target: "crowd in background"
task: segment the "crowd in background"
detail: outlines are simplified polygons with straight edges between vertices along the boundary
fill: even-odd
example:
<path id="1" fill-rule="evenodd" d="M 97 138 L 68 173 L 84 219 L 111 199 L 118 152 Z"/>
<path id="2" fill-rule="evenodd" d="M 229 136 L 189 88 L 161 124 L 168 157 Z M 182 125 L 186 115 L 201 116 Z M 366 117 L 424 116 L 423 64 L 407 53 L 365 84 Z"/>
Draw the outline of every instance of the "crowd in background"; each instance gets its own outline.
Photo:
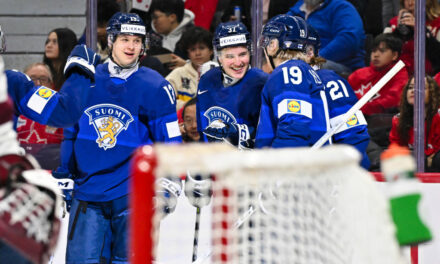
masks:
<path id="1" fill-rule="evenodd" d="M 333 70 L 348 82 L 359 99 L 400 59 L 405 62 L 406 68 L 401 71 L 371 100 L 362 109 L 368 123 L 368 128 L 371 139 L 368 151 L 372 163 L 370 170 L 379 170 L 379 154 L 392 142 L 396 141 L 403 145 L 413 146 L 413 133 L 408 128 L 412 123 L 412 117 L 405 116 L 405 124 L 398 124 L 399 117 L 408 111 L 410 102 L 405 100 L 414 70 L 414 18 L 415 0 L 295 0 L 289 1 L 263 0 L 263 23 L 276 15 L 285 13 L 302 17 L 318 31 L 321 43 L 319 55 L 327 60 L 321 68 Z M 140 65 L 155 69 L 172 84 L 177 96 L 177 108 L 181 131 L 187 141 L 199 140 L 201 135 L 195 135 L 190 120 L 194 120 L 195 116 L 185 118 L 185 114 L 196 112 L 183 107 L 189 102 L 188 108 L 194 104 L 203 64 L 215 67 L 217 63 L 212 44 L 213 33 L 217 25 L 222 22 L 240 20 L 251 32 L 251 0 L 209 1 L 183 0 L 153 0 L 151 6 L 147 9 L 132 8 L 130 1 L 98 0 L 98 40 L 97 47 L 103 63 L 109 60 L 108 39 L 106 35 L 106 25 L 111 16 L 119 11 L 136 13 L 144 20 L 147 27 L 148 43 L 147 54 L 140 59 Z M 85 33 L 78 40 L 73 31 L 67 28 L 57 28 L 48 33 L 42 61 L 28 66 L 24 70 L 36 84 L 59 90 L 64 81 L 63 71 L 68 55 L 77 43 L 85 43 Z M 35 155 L 45 168 L 54 169 L 59 160 L 57 147 L 62 140 L 63 129 L 41 125 L 20 115 L 17 120 L 16 127 L 20 141 L 27 151 Z M 440 75 L 435 76 L 440 70 L 440 6 L 437 0 L 426 0 L 426 66 L 427 80 L 440 80 Z M 438 151 L 435 124 L 437 107 L 426 113 L 426 155 L 432 159 Z M 431 90 L 427 90 L 430 94 L 429 99 L 436 100 L 437 93 Z M 261 68 L 270 74 L 265 60 Z"/>
<path id="2" fill-rule="evenodd" d="M 157 142 L 178 143 L 226 141 L 240 149 L 313 146 L 331 128 L 340 123 L 346 112 L 401 60 L 406 64 L 358 111 L 337 130 L 332 138 L 333 143 L 350 144 L 362 153 L 361 166 L 372 171 L 380 170 L 380 153 L 394 143 L 414 149 L 414 50 L 415 0 L 368 0 L 296 0 L 289 1 L 263 0 L 263 31 L 259 40 L 251 40 L 252 0 L 211 1 L 184 0 L 153 0 L 148 8 L 134 9 L 127 1 L 98 0 L 98 40 L 96 53 L 84 45 L 86 31 L 78 40 L 74 32 L 67 28 L 56 28 L 48 33 L 42 60 L 27 66 L 23 71 L 28 76 L 27 81 L 38 91 L 28 96 L 45 98 L 37 103 L 43 110 L 51 107 L 50 116 L 39 123 L 22 115 L 15 116 L 14 125 L 21 146 L 36 157 L 44 169 L 52 170 L 55 178 L 69 178 L 75 181 L 73 197 L 69 200 L 73 213 L 69 219 L 69 235 L 66 258 L 68 263 L 83 263 L 85 259 L 99 258 L 99 262 L 127 260 L 127 223 L 129 212 L 128 200 L 131 157 L 137 147 Z M 438 0 L 426 0 L 425 148 L 425 171 L 440 172 L 440 51 L 440 6 Z M 84 104 L 74 125 L 63 123 L 64 130 L 48 122 L 57 104 L 62 109 L 65 102 L 75 103 Z M 164 178 L 159 185 L 169 187 L 165 198 L 156 193 L 157 205 L 163 197 L 165 214 L 172 212 L 176 206 L 170 200 L 178 194 L 179 184 Z M 64 87 L 76 82 L 76 90 L 89 92 L 90 96 L 67 98 Z M 264 51 L 265 60 L 262 66 L 250 67 L 251 56 Z M 15 104 L 21 107 L 24 101 L 13 97 Z M 54 94 L 58 96 L 51 104 L 46 105 Z M 25 106 L 38 112 L 31 103 Z M 84 240 L 96 246 L 91 247 Z"/>

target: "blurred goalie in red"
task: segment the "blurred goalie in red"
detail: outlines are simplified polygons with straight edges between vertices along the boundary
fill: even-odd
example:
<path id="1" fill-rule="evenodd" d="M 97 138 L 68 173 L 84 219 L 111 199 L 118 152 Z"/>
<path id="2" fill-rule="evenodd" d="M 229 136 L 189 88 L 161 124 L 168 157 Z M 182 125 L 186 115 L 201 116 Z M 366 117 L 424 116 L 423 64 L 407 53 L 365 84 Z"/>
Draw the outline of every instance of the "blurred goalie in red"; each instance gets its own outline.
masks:
<path id="1" fill-rule="evenodd" d="M 54 181 L 49 173 L 43 170 L 38 170 L 39 166 L 33 158 L 27 155 L 20 149 L 12 123 L 13 105 L 8 97 L 6 77 L 4 73 L 3 61 L 0 55 L 0 253 L 1 263 L 11 263 L 15 264 L 30 263 L 47 263 L 58 237 L 60 222 L 58 213 L 61 206 L 61 194 L 56 181 Z"/>

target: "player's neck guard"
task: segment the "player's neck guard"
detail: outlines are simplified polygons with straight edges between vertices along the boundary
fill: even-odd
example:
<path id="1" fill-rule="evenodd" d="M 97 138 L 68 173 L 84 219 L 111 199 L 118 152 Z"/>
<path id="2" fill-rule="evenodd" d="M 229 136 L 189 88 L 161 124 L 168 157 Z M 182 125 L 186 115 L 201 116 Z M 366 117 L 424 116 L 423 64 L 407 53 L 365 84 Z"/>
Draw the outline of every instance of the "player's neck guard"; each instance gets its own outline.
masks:
<path id="1" fill-rule="evenodd" d="M 109 61 L 108 66 L 109 71 L 110 73 L 110 77 L 116 77 L 121 79 L 125 79 L 129 78 L 132 74 L 138 70 L 139 66 L 138 61 L 127 67 L 122 67 L 113 61 L 112 57 Z"/>
<path id="2" fill-rule="evenodd" d="M 224 72 L 223 68 L 222 67 L 223 86 L 226 87 L 232 86 L 239 82 L 244 76 L 241 78 L 235 78 L 230 76 Z M 246 69 L 246 72 L 252 67 L 249 64 L 247 71 Z M 244 74 L 246 75 L 246 73 Z"/>

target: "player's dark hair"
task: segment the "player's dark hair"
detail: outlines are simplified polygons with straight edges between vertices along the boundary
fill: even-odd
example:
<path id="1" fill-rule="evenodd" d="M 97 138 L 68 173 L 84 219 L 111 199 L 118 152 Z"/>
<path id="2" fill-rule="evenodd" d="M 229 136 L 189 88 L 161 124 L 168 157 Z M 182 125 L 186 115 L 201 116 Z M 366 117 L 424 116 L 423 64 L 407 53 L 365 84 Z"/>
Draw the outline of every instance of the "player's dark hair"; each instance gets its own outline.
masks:
<path id="1" fill-rule="evenodd" d="M 399 57 L 400 56 L 402 48 L 403 43 L 402 43 L 401 39 L 397 38 L 394 34 L 388 33 L 384 33 L 377 36 L 376 36 L 373 42 L 372 47 L 372 51 L 374 51 L 378 49 L 381 43 L 384 43 L 386 47 L 390 49 L 394 52 L 398 52 Z"/>
<path id="2" fill-rule="evenodd" d="M 65 80 L 63 72 L 67 59 L 70 54 L 72 50 L 77 44 L 77 38 L 75 33 L 71 29 L 67 28 L 57 28 L 48 33 L 48 35 L 53 32 L 57 35 L 57 38 L 59 54 L 57 59 L 60 63 L 56 69 L 52 59 L 47 58 L 45 53 L 43 58 L 43 62 L 48 65 L 51 71 L 53 78 L 54 85 L 55 90 L 59 90 L 64 82 Z"/>
<path id="3" fill-rule="evenodd" d="M 190 27 L 183 33 L 181 38 L 178 43 L 179 49 L 185 51 L 187 54 L 187 50 L 193 46 L 197 44 L 204 44 L 211 50 L 213 50 L 212 42 L 213 36 L 213 34 L 205 29 L 201 27 L 195 26 L 191 27 Z"/>
<path id="4" fill-rule="evenodd" d="M 184 12 L 184 2 L 181 0 L 153 0 L 149 11 L 151 15 L 155 10 L 157 10 L 164 13 L 168 15 L 175 14 L 177 18 L 178 23 L 179 23 L 183 20 Z"/>
<path id="5" fill-rule="evenodd" d="M 183 107 L 182 114 L 182 120 L 184 117 L 186 108 L 189 106 L 194 105 L 197 103 L 197 97 L 193 97 L 195 98 L 192 98 L 188 101 L 187 101 Z"/>

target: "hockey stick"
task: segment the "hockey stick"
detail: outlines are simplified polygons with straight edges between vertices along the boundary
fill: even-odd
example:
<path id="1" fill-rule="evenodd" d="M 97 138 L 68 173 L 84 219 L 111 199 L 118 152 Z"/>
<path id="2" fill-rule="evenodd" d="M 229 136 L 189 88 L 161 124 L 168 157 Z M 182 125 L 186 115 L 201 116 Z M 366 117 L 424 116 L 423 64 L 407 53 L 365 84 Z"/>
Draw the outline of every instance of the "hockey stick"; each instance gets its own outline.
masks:
<path id="1" fill-rule="evenodd" d="M 197 210 L 196 213 L 195 230 L 193 244 L 193 250 L 192 261 L 196 261 L 197 259 L 198 241 L 199 233 L 200 217 L 201 213 L 201 209 L 200 207 L 196 207 Z"/>
<path id="2" fill-rule="evenodd" d="M 399 72 L 405 65 L 400 59 L 372 88 L 355 104 L 352 106 L 348 112 L 344 114 L 342 119 L 340 123 L 333 127 L 322 136 L 312 147 L 313 150 L 319 148 L 327 142 L 342 126 L 344 124 L 372 98 L 379 90 L 383 88 L 383 86 Z"/>

